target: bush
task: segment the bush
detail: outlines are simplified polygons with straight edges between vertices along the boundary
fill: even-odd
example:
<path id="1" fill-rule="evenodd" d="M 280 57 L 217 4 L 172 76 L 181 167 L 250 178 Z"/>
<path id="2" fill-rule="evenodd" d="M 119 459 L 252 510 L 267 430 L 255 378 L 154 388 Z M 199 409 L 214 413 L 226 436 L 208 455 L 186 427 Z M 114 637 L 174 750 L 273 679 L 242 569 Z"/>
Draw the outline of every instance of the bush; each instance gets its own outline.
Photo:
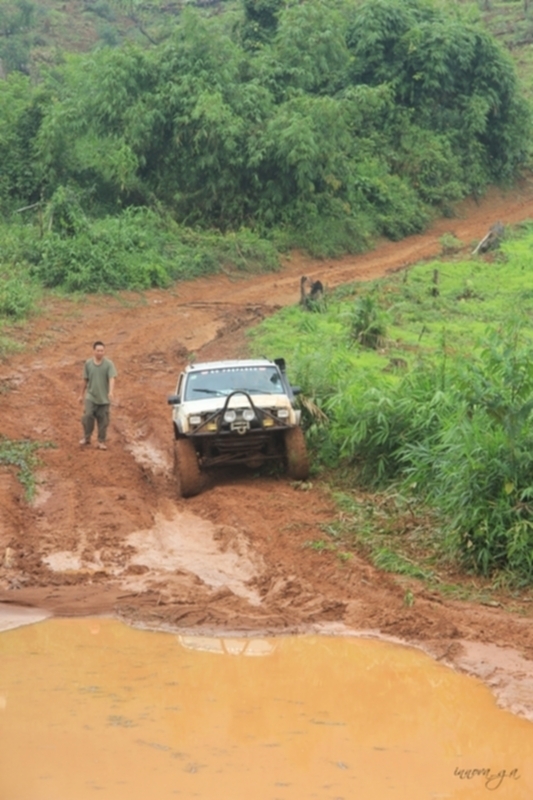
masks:
<path id="1" fill-rule="evenodd" d="M 351 323 L 351 336 L 360 344 L 364 347 L 375 349 L 380 347 L 384 344 L 387 328 L 387 319 L 386 315 L 380 307 L 377 298 L 370 294 L 366 294 L 356 300 Z"/>
<path id="2" fill-rule="evenodd" d="M 35 305 L 37 294 L 37 287 L 33 283 L 21 276 L 13 277 L 4 277 L 0 275 L 0 317 L 5 317 L 12 320 L 19 320 L 27 316 Z"/>
<path id="3" fill-rule="evenodd" d="M 170 279 L 159 254 L 144 253 L 140 241 L 132 241 L 112 224 L 109 230 L 100 230 L 96 224 L 92 231 L 65 239 L 54 233 L 49 234 L 44 240 L 41 260 L 33 272 L 46 287 L 60 287 L 71 292 L 107 292 L 120 289 L 145 289 L 156 286 L 164 286 L 170 284 Z"/>
<path id="4" fill-rule="evenodd" d="M 254 272 L 276 270 L 279 265 L 279 256 L 273 244 L 250 231 L 224 234 L 216 232 L 197 231 L 179 226 L 169 217 L 144 208 L 128 208 L 119 216 L 107 216 L 93 221 L 83 213 L 77 194 L 63 190 L 56 193 L 42 213 L 43 228 L 33 225 L 0 226 L 0 242 L 6 263 L 29 265 L 31 275 L 48 288 L 59 288 L 74 292 L 105 292 L 123 289 L 143 289 L 168 286 L 173 280 L 182 280 L 215 273 L 223 269 Z"/>

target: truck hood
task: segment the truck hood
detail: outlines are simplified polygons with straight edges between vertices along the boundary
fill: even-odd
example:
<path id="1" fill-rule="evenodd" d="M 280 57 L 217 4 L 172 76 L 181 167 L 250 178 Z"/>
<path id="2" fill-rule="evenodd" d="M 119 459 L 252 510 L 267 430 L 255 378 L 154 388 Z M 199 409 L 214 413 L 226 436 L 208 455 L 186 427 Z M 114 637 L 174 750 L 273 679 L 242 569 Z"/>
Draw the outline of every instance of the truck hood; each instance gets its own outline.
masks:
<path id="1" fill-rule="evenodd" d="M 221 410 L 225 405 L 225 398 L 210 398 L 192 401 L 187 401 L 179 406 L 175 406 L 176 413 L 187 414 L 188 416 L 192 414 L 199 414 L 214 413 Z M 250 396 L 255 407 L 260 408 L 290 408 L 291 404 L 289 398 L 283 394 L 251 394 Z M 244 407 L 251 407 L 248 399 L 243 395 L 235 395 L 230 400 L 226 408 L 234 409 Z"/>

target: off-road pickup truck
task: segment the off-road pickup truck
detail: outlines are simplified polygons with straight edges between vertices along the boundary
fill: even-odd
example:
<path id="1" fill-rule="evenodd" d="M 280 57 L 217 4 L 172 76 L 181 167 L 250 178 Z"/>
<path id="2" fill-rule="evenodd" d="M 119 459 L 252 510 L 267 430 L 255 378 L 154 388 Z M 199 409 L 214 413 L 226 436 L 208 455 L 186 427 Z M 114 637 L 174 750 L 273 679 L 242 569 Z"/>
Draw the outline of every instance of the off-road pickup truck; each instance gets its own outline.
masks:
<path id="1" fill-rule="evenodd" d="M 256 469 L 271 459 L 284 462 L 289 476 L 297 480 L 304 480 L 308 477 L 309 465 L 304 435 L 300 425 L 300 411 L 295 404 L 295 396 L 300 392 L 300 388 L 291 385 L 287 377 L 284 360 L 253 359 L 197 363 L 186 367 L 179 377 L 175 394 L 167 398 L 171 406 L 175 444 L 175 467 L 181 496 L 189 497 L 199 493 L 204 486 L 204 471 L 212 467 L 243 464 Z"/>

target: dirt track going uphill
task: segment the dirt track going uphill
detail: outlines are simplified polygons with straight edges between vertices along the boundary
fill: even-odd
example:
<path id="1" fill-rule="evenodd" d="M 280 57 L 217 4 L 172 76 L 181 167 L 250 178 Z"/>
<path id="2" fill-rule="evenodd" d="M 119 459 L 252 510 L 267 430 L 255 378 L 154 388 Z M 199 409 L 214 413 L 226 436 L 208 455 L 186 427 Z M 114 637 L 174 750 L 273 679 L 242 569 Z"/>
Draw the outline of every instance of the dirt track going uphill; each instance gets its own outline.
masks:
<path id="1" fill-rule="evenodd" d="M 337 512 L 327 492 L 316 480 L 307 492 L 285 479 L 232 471 L 217 475 L 202 495 L 185 501 L 178 498 L 172 472 L 173 446 L 167 395 L 173 391 L 178 372 L 192 354 L 204 360 L 246 356 L 245 330 L 281 306 L 298 302 L 300 276 L 320 277 L 330 288 L 349 281 L 371 279 L 441 253 L 440 237 L 451 232 L 470 250 L 497 219 L 508 225 L 533 218 L 533 182 L 527 182 L 506 194 L 493 191 L 479 204 L 469 201 L 459 207 L 455 218 L 439 220 L 425 233 L 397 243 L 384 243 L 366 255 L 316 263 L 295 253 L 278 274 L 252 277 L 222 275 L 175 286 L 174 290 L 91 298 L 84 302 L 50 301 L 24 332 L 25 350 L 0 366 L 0 433 L 13 439 L 51 440 L 57 447 L 43 450 L 38 489 L 33 503 L 27 504 L 13 471 L 0 467 L 0 604 L 33 606 L 61 615 L 114 614 L 136 624 L 193 632 L 264 634 L 303 631 L 358 632 L 389 637 L 418 645 L 447 663 L 480 676 L 491 685 L 504 705 L 533 719 L 533 619 L 526 603 L 516 615 L 496 607 L 448 601 L 420 586 L 414 586 L 415 604 L 405 606 L 405 584 L 356 557 L 343 564 L 331 553 L 314 551 L 303 544 L 323 536 L 319 525 L 335 518 Z M 113 408 L 108 451 L 79 447 L 81 370 L 95 339 L 103 339 L 118 370 L 119 405 Z"/>

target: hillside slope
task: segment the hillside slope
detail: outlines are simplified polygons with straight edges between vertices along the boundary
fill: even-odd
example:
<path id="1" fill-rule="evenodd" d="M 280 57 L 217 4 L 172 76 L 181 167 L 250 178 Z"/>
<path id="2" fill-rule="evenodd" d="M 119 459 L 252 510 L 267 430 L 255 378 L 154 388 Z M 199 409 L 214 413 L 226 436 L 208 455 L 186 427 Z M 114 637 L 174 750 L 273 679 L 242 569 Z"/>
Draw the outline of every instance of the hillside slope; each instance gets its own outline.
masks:
<path id="1" fill-rule="evenodd" d="M 315 263 L 295 254 L 278 274 L 247 278 L 225 275 L 179 285 L 172 290 L 94 298 L 79 303 L 51 299 L 23 333 L 26 350 L 0 366 L 0 408 L 3 436 L 53 442 L 56 447 L 41 451 L 38 491 L 29 505 L 13 471 L 0 467 L 0 617 L 2 603 L 40 607 L 61 615 L 115 614 L 132 623 L 183 631 L 265 633 L 313 630 L 363 632 L 391 637 L 421 646 L 438 658 L 479 675 L 491 685 L 509 708 L 533 718 L 533 621 L 528 603 L 517 603 L 517 614 L 501 608 L 449 601 L 417 584 L 380 572 L 357 556 L 343 564 L 330 552 L 317 552 L 305 544 L 322 537 L 320 526 L 338 515 L 325 484 L 295 485 L 284 477 L 231 471 L 211 476 L 207 491 L 192 500 L 178 500 L 172 469 L 172 435 L 166 396 L 173 391 L 178 371 L 192 357 L 209 359 L 246 355 L 245 330 L 282 305 L 298 303 L 299 277 L 304 272 L 333 286 L 349 281 L 374 278 L 441 252 L 440 237 L 451 232 L 470 250 L 497 218 L 508 224 L 533 218 L 533 181 L 505 195 L 494 191 L 482 203 L 464 202 L 454 219 L 438 220 L 426 234 L 382 245 L 368 255 Z M 79 447 L 81 368 L 96 338 L 103 338 L 119 372 L 119 405 L 113 409 L 108 452 Z M 407 587 L 413 592 L 414 605 L 403 603 Z"/>

